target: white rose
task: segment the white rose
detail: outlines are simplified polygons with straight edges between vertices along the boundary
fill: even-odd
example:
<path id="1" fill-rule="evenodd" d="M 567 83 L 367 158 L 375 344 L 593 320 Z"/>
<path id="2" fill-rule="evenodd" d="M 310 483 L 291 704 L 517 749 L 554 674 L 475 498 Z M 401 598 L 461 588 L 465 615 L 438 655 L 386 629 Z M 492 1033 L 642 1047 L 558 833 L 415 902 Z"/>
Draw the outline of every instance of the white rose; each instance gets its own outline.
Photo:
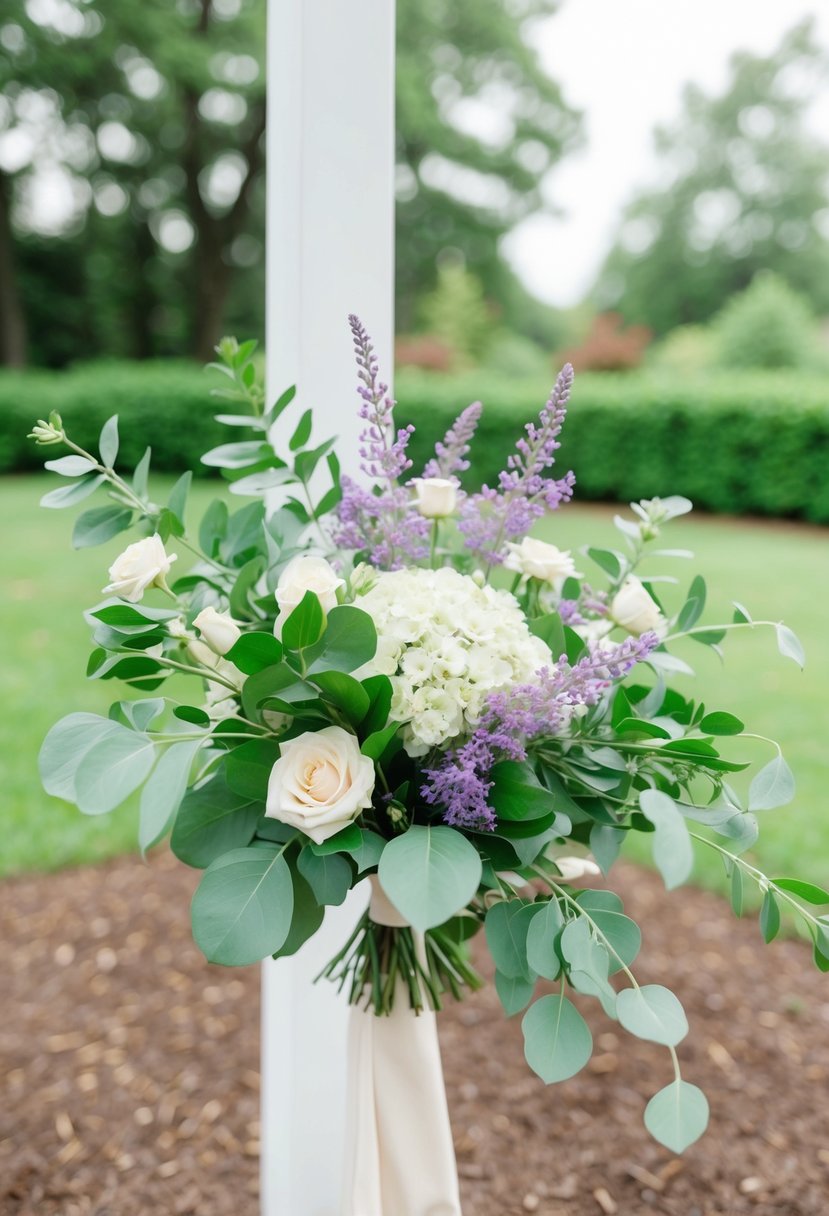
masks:
<path id="1" fill-rule="evenodd" d="M 657 604 L 637 577 L 630 574 L 624 581 L 611 603 L 610 614 L 615 622 L 630 633 L 638 636 L 647 631 L 664 632 L 665 622 Z"/>
<path id="2" fill-rule="evenodd" d="M 553 858 L 563 880 L 570 882 L 576 881 L 586 876 L 598 876 L 601 872 L 599 867 L 593 860 L 574 856 Z"/>
<path id="3" fill-rule="evenodd" d="M 154 534 L 130 545 L 122 552 L 109 569 L 110 582 L 103 590 L 103 594 L 114 594 L 132 603 L 138 603 L 149 586 L 165 586 L 165 578 L 177 556 L 167 554 L 159 534 Z"/>
<path id="4" fill-rule="evenodd" d="M 218 612 L 213 606 L 207 606 L 195 618 L 193 624 L 199 631 L 202 639 L 214 653 L 221 656 L 226 654 L 241 636 L 241 630 L 228 614 Z"/>
<path id="5" fill-rule="evenodd" d="M 508 543 L 508 553 L 503 562 L 504 567 L 525 576 L 532 577 L 559 586 L 569 577 L 581 577 L 577 572 L 570 551 L 562 551 L 553 545 L 527 536 L 520 544 Z"/>
<path id="6" fill-rule="evenodd" d="M 337 605 L 337 591 L 345 586 L 345 582 L 336 572 L 326 559 L 309 555 L 299 555 L 290 561 L 279 578 L 275 594 L 280 613 L 275 626 L 275 632 L 279 635 L 283 621 L 301 602 L 307 592 L 311 591 L 316 595 L 324 612 L 328 612 Z"/>
<path id="7" fill-rule="evenodd" d="M 455 511 L 457 503 L 457 491 L 456 484 L 452 480 L 441 478 L 417 478 L 412 480 L 416 493 L 416 506 L 421 515 L 427 518 L 441 518 L 451 515 Z"/>
<path id="8" fill-rule="evenodd" d="M 340 831 L 355 819 L 363 809 L 370 807 L 375 781 L 374 765 L 371 759 L 361 754 L 357 738 L 337 725 L 314 732 L 308 732 L 281 744 L 281 753 L 270 774 L 265 815 L 299 829 L 318 844 Z"/>

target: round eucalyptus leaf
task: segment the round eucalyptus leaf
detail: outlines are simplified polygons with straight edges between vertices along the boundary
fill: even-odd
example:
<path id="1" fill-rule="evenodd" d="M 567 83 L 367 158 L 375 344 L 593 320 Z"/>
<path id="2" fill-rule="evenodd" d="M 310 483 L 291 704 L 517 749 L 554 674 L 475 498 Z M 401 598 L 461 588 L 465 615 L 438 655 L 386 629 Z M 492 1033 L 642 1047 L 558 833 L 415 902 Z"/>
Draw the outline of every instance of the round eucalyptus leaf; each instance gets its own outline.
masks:
<path id="1" fill-rule="evenodd" d="M 592 1036 L 586 1022 L 572 1003 L 564 996 L 553 995 L 540 998 L 532 1005 L 523 1018 L 522 1027 L 525 1043 L 525 1057 L 531 1069 L 547 1084 L 565 1080 L 575 1075 L 588 1061 L 592 1053 Z"/>
<path id="2" fill-rule="evenodd" d="M 668 989 L 659 985 L 648 985 L 638 988 L 625 988 L 616 997 L 616 1012 L 622 1026 L 637 1037 L 667 1046 L 675 1046 L 685 1038 L 689 1029 L 684 1009 L 676 996 Z"/>
<path id="3" fill-rule="evenodd" d="M 655 1094 L 649 1102 L 644 1113 L 645 1127 L 655 1139 L 674 1153 L 682 1153 L 705 1132 L 709 1119 L 709 1107 L 706 1097 L 699 1088 L 682 1080 L 678 1079 Z"/>

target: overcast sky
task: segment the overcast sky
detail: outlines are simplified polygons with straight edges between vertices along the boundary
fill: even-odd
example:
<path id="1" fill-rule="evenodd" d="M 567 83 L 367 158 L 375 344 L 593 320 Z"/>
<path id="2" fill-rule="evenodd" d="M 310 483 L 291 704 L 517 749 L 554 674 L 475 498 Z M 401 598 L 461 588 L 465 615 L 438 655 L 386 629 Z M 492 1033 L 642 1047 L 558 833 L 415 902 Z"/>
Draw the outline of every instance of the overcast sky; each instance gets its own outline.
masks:
<path id="1" fill-rule="evenodd" d="M 722 88 L 727 78 L 727 61 L 734 50 L 772 51 L 787 30 L 808 14 L 817 14 L 820 36 L 829 47 L 829 0 L 648 0 L 564 0 L 559 13 L 540 28 L 538 42 L 545 65 L 562 86 L 567 100 L 584 112 L 586 143 L 582 150 L 569 156 L 551 178 L 551 195 L 566 212 L 563 218 L 539 217 L 530 219 L 508 240 L 507 251 L 527 284 L 537 295 L 561 307 L 578 302 L 588 288 L 610 242 L 620 208 L 638 185 L 649 180 L 656 168 L 650 135 L 655 125 L 672 120 L 679 112 L 681 88 L 690 80 L 706 88 Z M 820 99 L 813 119 L 829 137 L 829 92 Z"/>

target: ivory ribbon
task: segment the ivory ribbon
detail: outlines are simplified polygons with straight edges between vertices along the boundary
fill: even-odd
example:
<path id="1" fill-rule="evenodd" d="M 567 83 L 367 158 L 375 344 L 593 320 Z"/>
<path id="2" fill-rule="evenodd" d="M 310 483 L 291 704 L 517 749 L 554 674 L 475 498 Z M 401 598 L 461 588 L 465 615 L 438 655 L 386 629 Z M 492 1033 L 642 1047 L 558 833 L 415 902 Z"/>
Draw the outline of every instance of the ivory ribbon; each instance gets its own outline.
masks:
<path id="1" fill-rule="evenodd" d="M 461 1216 L 457 1172 L 439 1049 L 436 1015 L 429 1009 L 418 1015 L 409 1007 L 407 993 L 399 991 L 391 1015 L 382 1018 L 358 1006 L 352 1007 L 349 1031 L 346 1168 L 343 1216 Z M 401 928 L 407 925 L 372 875 L 372 897 L 368 915 L 377 923 Z"/>

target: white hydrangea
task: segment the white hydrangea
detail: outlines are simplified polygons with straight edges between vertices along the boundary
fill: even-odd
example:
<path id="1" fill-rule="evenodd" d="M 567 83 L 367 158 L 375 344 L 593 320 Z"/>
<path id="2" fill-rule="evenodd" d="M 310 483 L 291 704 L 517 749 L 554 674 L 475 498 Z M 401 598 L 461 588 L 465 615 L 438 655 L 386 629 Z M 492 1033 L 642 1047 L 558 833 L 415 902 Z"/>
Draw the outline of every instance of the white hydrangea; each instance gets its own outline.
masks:
<path id="1" fill-rule="evenodd" d="M 417 568 L 379 574 L 373 587 L 358 599 L 358 606 L 371 615 L 378 632 L 378 648 L 374 659 L 359 673 L 363 676 L 380 673 L 390 676 L 393 685 L 392 718 L 406 724 L 405 745 L 410 756 L 422 755 L 472 728 L 479 719 L 489 693 L 516 683 L 529 682 L 540 667 L 553 665 L 549 648 L 529 631 L 522 609 L 510 593 L 482 585 L 450 568 L 431 570 Z"/>

